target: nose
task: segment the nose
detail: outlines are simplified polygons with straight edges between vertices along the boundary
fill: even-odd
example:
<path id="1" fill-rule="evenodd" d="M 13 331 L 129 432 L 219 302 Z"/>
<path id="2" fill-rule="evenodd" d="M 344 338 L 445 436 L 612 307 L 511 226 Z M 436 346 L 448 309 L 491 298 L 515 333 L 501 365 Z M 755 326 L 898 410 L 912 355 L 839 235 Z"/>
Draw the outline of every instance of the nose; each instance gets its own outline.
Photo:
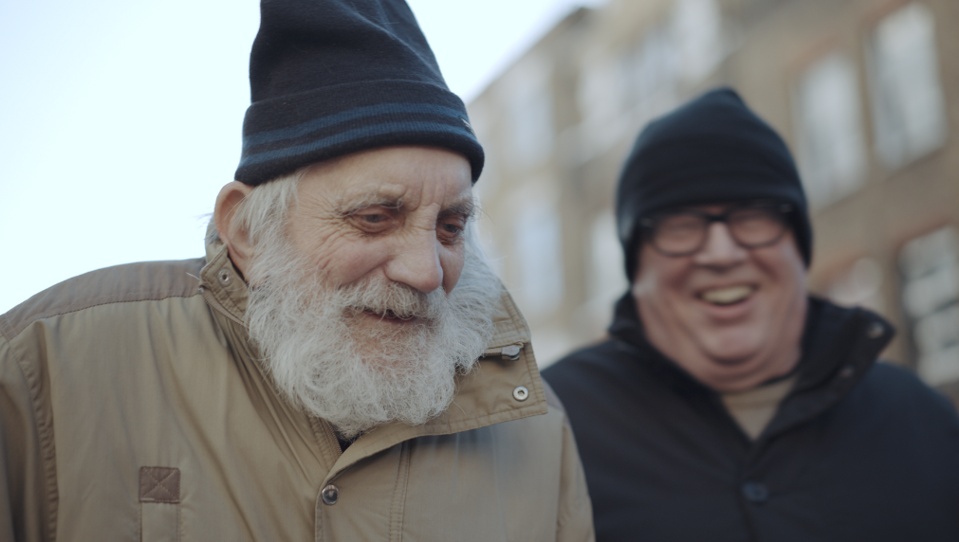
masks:
<path id="1" fill-rule="evenodd" d="M 748 250 L 737 243 L 733 237 L 726 224 L 719 222 L 714 222 L 709 227 L 705 244 L 694 256 L 694 262 L 701 265 L 713 267 L 729 267 L 734 266 L 746 260 L 749 256 Z"/>
<path id="2" fill-rule="evenodd" d="M 433 232 L 418 233 L 409 238 L 397 243 L 393 253 L 385 268 L 385 274 L 389 280 L 401 283 L 424 293 L 430 293 L 443 285 L 444 272 L 440 259 L 440 243 Z"/>

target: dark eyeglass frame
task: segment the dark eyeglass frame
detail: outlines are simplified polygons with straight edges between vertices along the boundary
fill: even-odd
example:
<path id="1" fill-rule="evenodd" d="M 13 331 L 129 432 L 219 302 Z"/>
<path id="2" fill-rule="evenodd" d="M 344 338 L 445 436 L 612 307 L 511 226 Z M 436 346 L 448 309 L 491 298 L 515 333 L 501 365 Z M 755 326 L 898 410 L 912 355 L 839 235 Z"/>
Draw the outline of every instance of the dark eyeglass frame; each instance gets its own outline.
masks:
<path id="1" fill-rule="evenodd" d="M 749 249 L 760 248 L 773 245 L 780 241 L 789 229 L 789 215 L 795 210 L 792 204 L 779 202 L 759 201 L 731 207 L 722 213 L 708 213 L 691 209 L 687 209 L 657 215 L 640 219 L 640 226 L 645 232 L 644 238 L 649 240 L 653 248 L 659 253 L 667 256 L 676 257 L 692 255 L 701 250 L 708 240 L 708 232 L 711 225 L 716 222 L 724 223 L 729 231 L 731 237 L 739 246 Z M 655 241 L 657 228 L 664 218 L 676 215 L 689 215 L 699 217 L 706 221 L 703 237 L 695 248 L 683 251 L 667 251 L 660 248 Z M 749 209 L 769 210 L 771 216 L 776 217 L 783 227 L 781 231 L 773 239 L 759 243 L 744 243 L 736 235 L 734 228 L 730 227 L 729 217 L 734 213 Z"/>

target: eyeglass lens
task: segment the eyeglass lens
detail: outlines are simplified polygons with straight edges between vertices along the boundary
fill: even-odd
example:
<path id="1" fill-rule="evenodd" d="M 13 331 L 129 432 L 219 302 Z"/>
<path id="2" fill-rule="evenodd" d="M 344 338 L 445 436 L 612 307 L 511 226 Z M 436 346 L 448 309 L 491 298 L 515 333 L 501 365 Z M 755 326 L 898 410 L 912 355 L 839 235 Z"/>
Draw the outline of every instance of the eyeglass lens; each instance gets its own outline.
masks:
<path id="1" fill-rule="evenodd" d="M 773 207 L 746 207 L 733 209 L 718 215 L 714 215 L 692 211 L 683 211 L 664 216 L 659 219 L 653 233 L 653 243 L 656 249 L 668 255 L 686 255 L 696 252 L 705 244 L 710 224 L 715 221 L 725 222 L 734 240 L 743 247 L 756 248 L 775 243 L 785 233 L 786 225 L 781 209 Z"/>

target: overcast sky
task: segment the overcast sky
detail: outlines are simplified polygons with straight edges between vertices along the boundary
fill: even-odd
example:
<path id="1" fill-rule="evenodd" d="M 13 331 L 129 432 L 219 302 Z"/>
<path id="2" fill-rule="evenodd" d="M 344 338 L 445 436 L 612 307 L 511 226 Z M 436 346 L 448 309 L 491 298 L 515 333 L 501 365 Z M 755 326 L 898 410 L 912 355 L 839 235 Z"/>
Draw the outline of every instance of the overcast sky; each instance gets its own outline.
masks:
<path id="1" fill-rule="evenodd" d="M 69 277 L 98 268 L 134 261 L 201 257 L 206 218 L 220 187 L 231 180 L 239 158 L 242 117 L 249 103 L 248 54 L 258 26 L 258 3 L 251 0 L 167 0 L 160 2 L 117 0 L 32 0 L 28 2 L 3 2 L 0 12 L 0 224 L 3 241 L 0 256 L 0 314 L 39 291 Z M 603 0 L 409 0 L 452 90 L 468 101 L 508 63 L 578 4 L 598 4 Z"/>

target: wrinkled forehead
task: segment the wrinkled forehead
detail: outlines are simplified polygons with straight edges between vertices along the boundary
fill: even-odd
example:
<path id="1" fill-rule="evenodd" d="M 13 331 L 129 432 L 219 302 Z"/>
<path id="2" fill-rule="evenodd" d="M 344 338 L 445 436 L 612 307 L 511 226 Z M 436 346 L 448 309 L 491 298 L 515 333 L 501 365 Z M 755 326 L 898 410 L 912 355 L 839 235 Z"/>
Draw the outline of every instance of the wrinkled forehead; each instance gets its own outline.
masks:
<path id="1" fill-rule="evenodd" d="M 301 197 L 321 197 L 333 202 L 338 206 L 359 207 L 379 204 L 397 207 L 401 205 L 405 207 L 415 206 L 425 203 L 437 203 L 443 206 L 455 205 L 472 199 L 472 187 L 469 164 L 461 155 L 444 150 L 426 147 L 387 147 L 360 152 L 315 164 L 305 169 L 301 178 L 299 192 Z"/>

